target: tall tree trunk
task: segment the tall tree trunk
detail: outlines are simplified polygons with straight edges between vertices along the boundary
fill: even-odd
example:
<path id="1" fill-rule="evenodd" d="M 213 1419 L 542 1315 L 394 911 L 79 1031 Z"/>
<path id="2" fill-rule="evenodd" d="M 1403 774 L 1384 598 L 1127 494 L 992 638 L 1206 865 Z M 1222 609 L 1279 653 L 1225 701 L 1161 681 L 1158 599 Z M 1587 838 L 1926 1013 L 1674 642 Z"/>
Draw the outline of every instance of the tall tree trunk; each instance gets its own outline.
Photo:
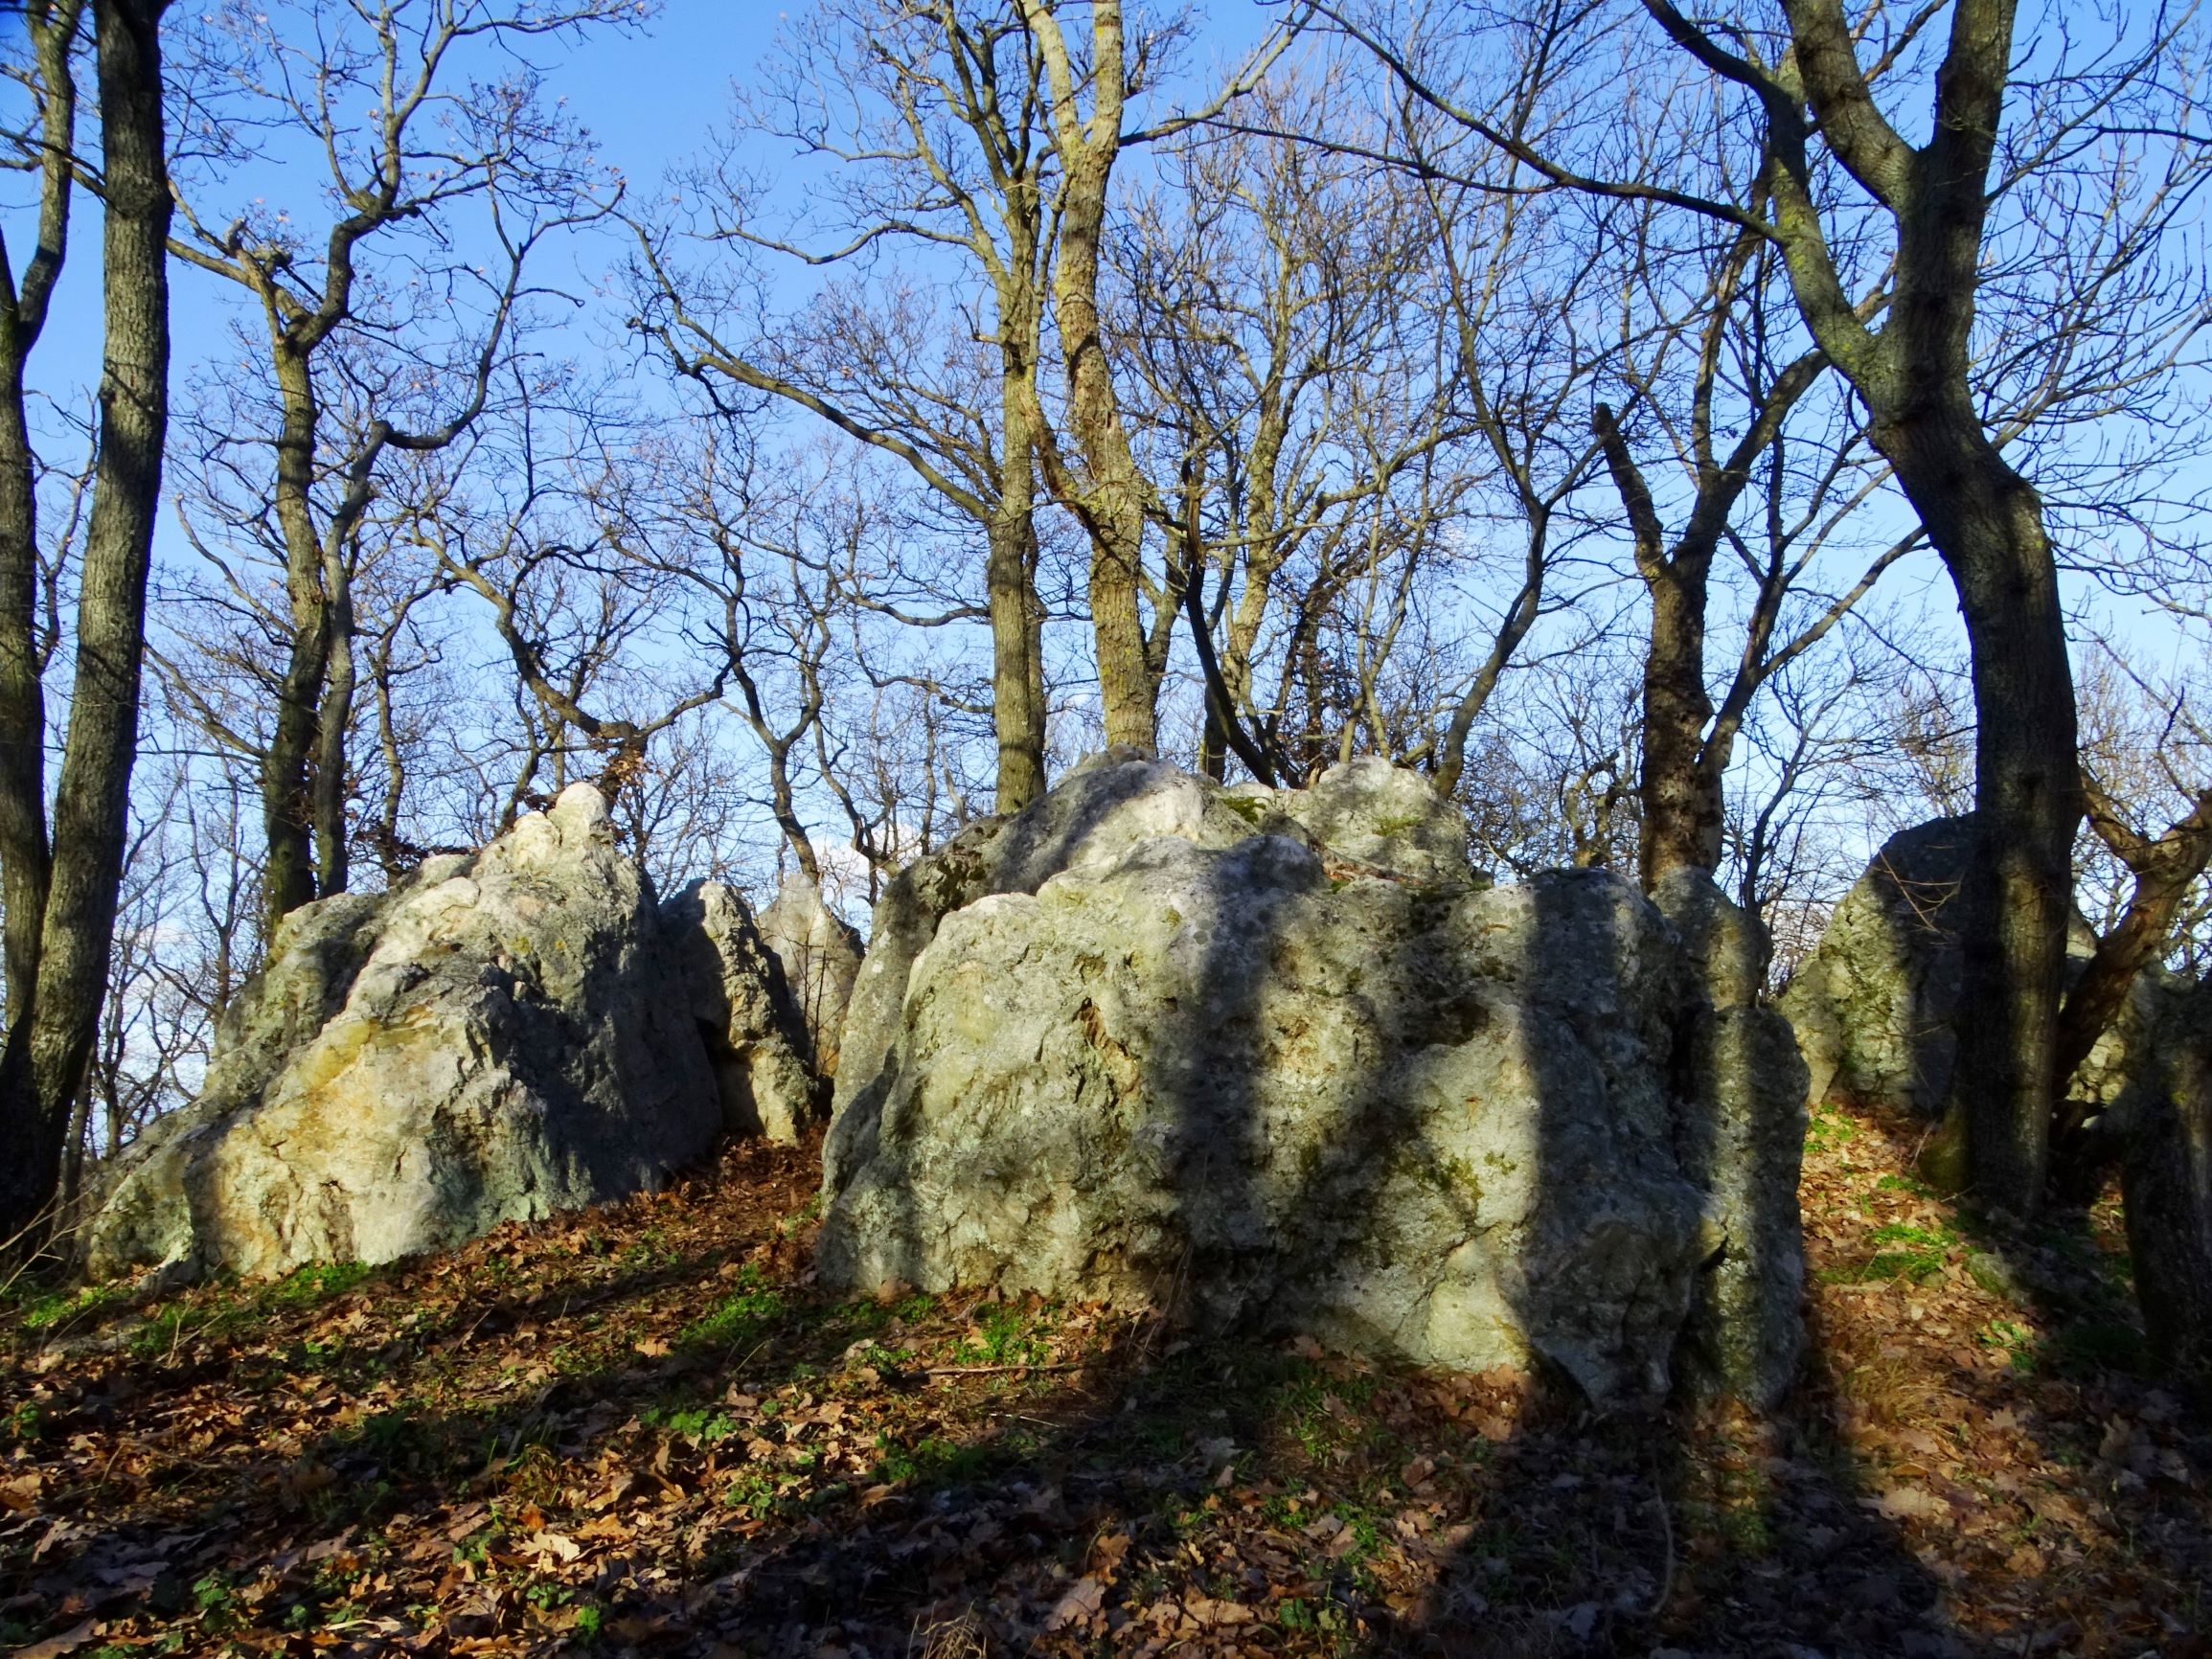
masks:
<path id="1" fill-rule="evenodd" d="M 346 812 L 348 794 L 347 742 L 356 688 L 353 615 L 348 562 L 352 550 L 334 530 L 323 564 L 329 647 L 324 693 L 319 706 L 311 801 L 316 858 L 316 889 L 318 898 L 345 892 L 350 878 Z"/>
<path id="2" fill-rule="evenodd" d="M 0 242 L 0 960 L 6 970 L 6 1016 L 11 1027 L 34 1006 L 39 946 L 50 873 L 44 781 L 45 711 L 37 624 L 39 574 L 35 494 L 36 466 L 24 407 L 27 368 L 65 259 L 72 194 L 77 96 L 72 57 L 82 11 L 79 0 L 24 8 L 41 85 L 40 135 L 45 150 L 35 248 L 18 280 Z"/>
<path id="3" fill-rule="evenodd" d="M 127 827 L 128 790 L 137 737 L 146 595 L 167 420 L 169 347 L 167 245 L 172 207 L 166 169 L 158 25 L 168 0 L 94 0 L 105 202 L 103 254 L 105 322 L 99 452 L 80 578 L 77 657 L 68 733 L 55 802 L 52 871 L 41 934 L 36 994 L 27 1019 L 12 1022 L 0 1066 L 0 1123 L 7 1127 L 11 1154 L 0 1175 L 0 1237 L 28 1228 L 56 1194 L 66 1134 L 97 1026 L 105 985 Z"/>
<path id="4" fill-rule="evenodd" d="M 322 547 L 312 520 L 311 496 L 319 412 L 308 356 L 278 341 L 273 357 L 282 402 L 281 425 L 276 443 L 274 504 L 286 556 L 286 591 L 292 627 L 270 739 L 262 767 L 262 804 L 266 847 L 263 879 L 266 931 L 271 934 L 286 914 L 316 898 L 315 807 L 310 776 L 331 650 L 331 626 Z"/>
<path id="5" fill-rule="evenodd" d="M 2082 808 L 2077 767 L 2076 704 L 2055 566 L 2037 493 L 1990 443 L 1973 409 L 1961 397 L 1907 418 L 1878 410 L 1870 431 L 1943 557 L 1958 593 L 1970 647 L 1976 716 L 1975 810 L 1980 847 L 1964 886 L 1963 970 L 1952 1108 L 1964 1129 L 1972 1181 L 1985 1201 L 2026 1216 L 2040 1208 L 2048 1166 L 2058 1034 L 2072 885 L 2071 850 Z"/>
<path id="6" fill-rule="evenodd" d="M 988 528 L 987 589 L 993 651 L 993 716 L 998 754 L 995 807 L 1001 813 L 1017 812 L 1044 792 L 1044 749 L 1046 738 L 1038 602 L 1035 590 L 1036 534 L 1034 514 L 1036 433 L 1032 421 L 1033 390 L 1020 364 L 1010 365 L 1002 401 L 1001 492 Z M 1002 311 L 1001 331 L 1012 328 Z"/>
<path id="7" fill-rule="evenodd" d="M 1106 741 L 1151 752 L 1155 742 L 1155 687 L 1147 653 L 1140 602 L 1145 489 L 1120 417 L 1097 298 L 1101 242 L 1110 159 L 1086 148 L 1067 161 L 1060 240 L 1055 274 L 1055 307 L 1069 386 L 1069 419 L 1087 466 L 1080 509 L 1092 543 L 1088 591 Z"/>
<path id="8" fill-rule="evenodd" d="M 36 546 L 35 466 L 24 409 L 23 353 L 13 340 L 0 340 L 0 907 L 4 907 L 4 952 L 8 1019 L 11 1025 L 26 1014 L 35 1001 L 38 955 L 49 875 L 44 790 L 44 703 L 37 629 L 39 570 Z"/>
<path id="9" fill-rule="evenodd" d="M 1122 0 L 1094 0 L 1090 8 L 1090 49 L 1087 66 L 1071 52 L 1050 0 L 1020 0 L 1022 15 L 1045 68 L 1054 146 L 1060 167 L 1057 205 L 1059 229 L 1051 290 L 1068 393 L 1068 415 L 1086 472 L 1080 481 L 1055 477 L 1054 488 L 1081 516 L 1093 546 L 1088 589 L 1106 742 L 1152 752 L 1156 741 L 1155 687 L 1140 611 L 1141 561 L 1147 490 L 1122 420 L 1104 335 L 1099 295 L 1103 232 L 1111 174 L 1121 146 L 1127 71 Z M 1087 121 L 1077 106 L 1078 88 L 1086 67 L 1092 106 Z"/>

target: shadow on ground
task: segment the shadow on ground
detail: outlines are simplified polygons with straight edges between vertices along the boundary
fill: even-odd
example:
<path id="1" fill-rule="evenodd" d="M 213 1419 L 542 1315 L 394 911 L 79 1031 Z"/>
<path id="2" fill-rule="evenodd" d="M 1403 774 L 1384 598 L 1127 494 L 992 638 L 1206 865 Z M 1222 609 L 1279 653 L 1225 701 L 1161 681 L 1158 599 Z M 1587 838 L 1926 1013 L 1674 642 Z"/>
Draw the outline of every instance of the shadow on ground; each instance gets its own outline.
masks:
<path id="1" fill-rule="evenodd" d="M 742 1152 L 680 1193 L 496 1236 L 446 1259 L 257 1291 L 207 1288 L 100 1328 L 20 1337 L 7 1366 L 8 1437 L 0 1487 L 0 1637 L 46 1652 L 882 1654 L 1163 1652 L 1695 1654 L 2201 1653 L 2206 1446 L 2154 1385 L 2052 1348 L 2079 1324 L 2041 1325 L 1975 1280 L 1973 1242 L 1910 1179 L 1881 1126 L 1823 1115 L 1807 1174 L 1817 1352 L 1803 1388 L 1771 1421 L 1719 1408 L 1593 1419 L 1559 1384 L 1419 1375 L 1275 1344 L 1229 1344 L 1083 1309 L 914 1298 L 892 1306 L 830 1298 L 809 1283 L 810 1166 L 803 1154 Z M 1884 1227 L 1953 1232 L 1926 1276 L 1875 1264 L 1901 1243 Z"/>

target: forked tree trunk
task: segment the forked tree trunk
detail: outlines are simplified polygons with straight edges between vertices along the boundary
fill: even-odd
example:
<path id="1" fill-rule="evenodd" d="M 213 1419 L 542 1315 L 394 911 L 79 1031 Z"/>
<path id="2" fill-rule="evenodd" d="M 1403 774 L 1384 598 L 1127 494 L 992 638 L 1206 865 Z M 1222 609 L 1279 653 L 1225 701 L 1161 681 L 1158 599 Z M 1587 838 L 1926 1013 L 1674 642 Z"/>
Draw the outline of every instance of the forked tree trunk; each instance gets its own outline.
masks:
<path id="1" fill-rule="evenodd" d="M 105 201 L 103 239 L 104 340 L 98 459 L 80 576 L 76 663 L 69 725 L 54 807 L 53 853 L 33 1003 L 12 1017 L 0 1068 L 0 1123 L 8 1130 L 9 1155 L 0 1171 L 0 1238 L 30 1229 L 56 1194 L 71 1116 L 99 1024 L 125 846 L 129 784 L 137 737 L 147 584 L 167 421 L 169 348 L 167 246 L 172 206 L 166 170 L 158 25 L 168 0 L 97 0 L 94 8 Z"/>

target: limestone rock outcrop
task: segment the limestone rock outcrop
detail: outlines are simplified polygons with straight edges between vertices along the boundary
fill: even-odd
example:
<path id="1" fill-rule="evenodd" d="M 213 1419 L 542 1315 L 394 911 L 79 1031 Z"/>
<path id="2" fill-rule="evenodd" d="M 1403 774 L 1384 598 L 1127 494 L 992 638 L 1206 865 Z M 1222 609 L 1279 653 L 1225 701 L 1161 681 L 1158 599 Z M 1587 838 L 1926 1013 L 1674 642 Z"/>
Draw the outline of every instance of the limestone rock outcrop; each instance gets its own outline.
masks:
<path id="1" fill-rule="evenodd" d="M 701 880 L 692 883 L 663 904 L 660 920 L 676 969 L 675 985 L 713 1068 L 724 1126 L 733 1136 L 762 1135 L 781 1144 L 795 1144 L 818 1116 L 822 1086 L 806 1059 L 807 1034 L 777 953 L 772 950 L 741 893 L 720 881 Z"/>
<path id="2" fill-rule="evenodd" d="M 269 963 L 227 1013 L 199 1101 L 153 1126 L 112 1174 L 88 1232 L 88 1266 L 98 1276 L 163 1265 L 182 1274 L 223 1268 L 257 1277 L 315 1261 L 382 1261 L 467 1239 L 507 1219 L 535 1217 L 660 1184 L 673 1168 L 703 1153 L 722 1130 L 714 1083 L 696 1033 L 674 995 L 649 883 L 617 847 L 603 797 L 583 784 L 471 856 L 438 856 L 391 893 L 328 898 L 288 917 L 272 943 Z"/>
<path id="3" fill-rule="evenodd" d="M 1962 816 L 1933 820 L 1899 832 L 1886 842 L 1835 910 L 1814 952 L 1801 964 L 1777 1003 L 1792 1027 L 1808 1067 L 1809 1098 L 1815 1102 L 1832 1099 L 1935 1117 L 1947 1102 L 1956 1053 L 1956 1019 L 1962 982 L 1963 884 L 1976 847 L 1973 819 Z M 2149 983 L 2157 976 L 2148 974 L 2122 1015 L 2069 1081 L 2068 1095 L 2101 1108 L 2111 1104 L 2126 1081 L 2131 1044 L 2146 1040 Z M 2069 981 L 2086 965 L 2096 944 L 2087 921 L 2077 915 L 2068 935 Z"/>
<path id="4" fill-rule="evenodd" d="M 1700 1382 L 1764 1406 L 1779 1399 L 1795 1376 L 1803 1348 L 1804 1241 L 1797 1195 L 1807 1124 L 1807 1071 L 1787 1018 L 1759 1001 L 1767 953 L 1758 921 L 1731 902 L 1702 872 L 1676 871 L 1661 878 L 1653 900 L 1675 927 L 1706 1007 L 1689 1011 L 1676 1074 L 1684 1109 L 1677 1121 L 1676 1148 L 1685 1175 L 1707 1195 L 1708 1213 L 1725 1236 L 1720 1253 L 1699 1278 L 1684 1355 Z"/>
<path id="5" fill-rule="evenodd" d="M 1197 1327 L 1309 1330 L 1344 1346 L 1467 1370 L 1548 1358 L 1602 1401 L 1663 1392 L 1709 1263 L 1725 1259 L 1727 1211 L 1691 1178 L 1678 1147 L 1690 1118 L 1722 1115 L 1676 1080 L 1703 993 L 1676 929 L 1626 881 L 1596 871 L 1559 872 L 1491 891 L 1468 868 L 1459 831 L 1420 779 L 1348 768 L 1311 792 L 1227 790 L 1155 761 L 1110 753 L 1080 768 L 1020 816 L 978 824 L 889 886 L 850 1015 L 826 1171 L 819 1270 L 837 1285 L 983 1286 L 1131 1303 L 1167 1300 Z M 1736 1089 L 1761 1108 L 1803 1094 L 1795 1072 Z M 1744 1064 L 1765 1065 L 1773 1044 L 1752 1043 Z"/>
<path id="6" fill-rule="evenodd" d="M 1975 843 L 1973 819 L 1955 816 L 1916 826 L 1890 837 L 1835 910 L 1814 952 L 1801 964 L 1780 1000 L 1809 1068 L 1809 1095 L 1815 1102 L 1835 1096 L 1931 1114 L 1943 1109 L 1957 1044 L 1952 1023 L 1960 983 L 1959 913 L 1961 885 Z"/>
<path id="7" fill-rule="evenodd" d="M 824 1077 L 835 1076 L 846 1012 L 865 952 L 859 934 L 827 905 L 819 889 L 798 872 L 784 878 L 775 898 L 760 916 L 760 936 L 779 963 L 805 1036 L 808 1060 Z"/>
<path id="8" fill-rule="evenodd" d="M 2182 989 L 2163 985 L 2151 993 L 2160 1003 L 2156 1039 L 2131 1076 L 2114 1110 L 2127 1125 L 2121 1175 L 2124 1210 L 2138 1300 L 2153 1352 L 2172 1373 L 2212 1386 L 2212 979 Z"/>

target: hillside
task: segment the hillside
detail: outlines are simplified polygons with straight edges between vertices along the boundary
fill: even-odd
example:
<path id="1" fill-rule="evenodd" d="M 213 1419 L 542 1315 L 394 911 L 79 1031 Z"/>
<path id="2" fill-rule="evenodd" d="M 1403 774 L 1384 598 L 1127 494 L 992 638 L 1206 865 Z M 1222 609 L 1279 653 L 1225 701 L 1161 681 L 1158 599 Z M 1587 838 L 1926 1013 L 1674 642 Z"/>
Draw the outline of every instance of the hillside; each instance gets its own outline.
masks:
<path id="1" fill-rule="evenodd" d="M 2178 1399 L 2138 1375 L 2116 1230 L 2105 1211 L 2026 1239 L 1994 1240 L 1911 1181 L 1904 1139 L 1879 1123 L 1821 1113 L 1809 1141 L 1805 1185 L 1815 1353 L 1798 1392 L 1773 1421 L 1722 1410 L 1594 1419 L 1564 1397 L 1507 1376 L 1429 1377 L 1292 1348 L 1219 1345 L 1091 1309 L 931 1299 L 841 1302 L 811 1284 L 811 1155 L 748 1147 L 667 1193 L 529 1227 L 510 1225 L 465 1250 L 380 1270 L 311 1269 L 271 1285 L 205 1287 L 138 1307 L 96 1295 L 20 1304 L 9 1312 L 0 1500 L 0 1638 L 33 1655 L 161 1653 L 999 1654 L 1003 1653 L 2198 1654 L 2212 1652 L 2212 1439 Z"/>

